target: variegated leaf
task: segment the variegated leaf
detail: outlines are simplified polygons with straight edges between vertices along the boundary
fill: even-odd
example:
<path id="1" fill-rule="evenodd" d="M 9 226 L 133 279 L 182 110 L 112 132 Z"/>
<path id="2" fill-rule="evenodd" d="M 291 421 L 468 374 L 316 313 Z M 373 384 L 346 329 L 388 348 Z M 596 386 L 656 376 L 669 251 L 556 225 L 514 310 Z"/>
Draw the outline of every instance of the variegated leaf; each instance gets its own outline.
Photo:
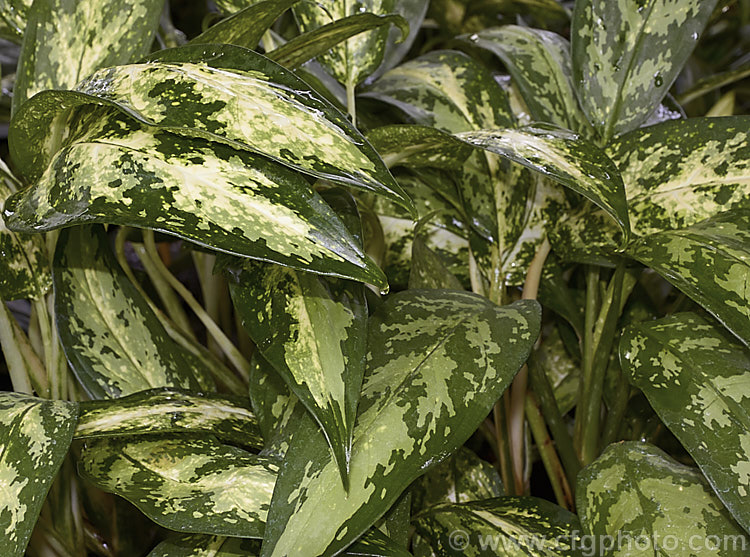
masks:
<path id="1" fill-rule="evenodd" d="M 697 469 L 680 464 L 656 447 L 640 442 L 626 442 L 610 445 L 598 459 L 580 472 L 577 480 L 576 499 L 584 535 L 598 545 L 591 544 L 591 550 L 602 557 L 633 555 L 657 555 L 665 557 L 716 555 L 731 557 L 746 555 L 750 545 L 750 541 L 719 501 Z"/>
<path id="2" fill-rule="evenodd" d="M 581 194 L 606 211 L 618 224 L 627 242 L 630 232 L 628 209 L 624 185 L 616 166 L 602 150 L 574 133 L 549 125 L 540 124 L 517 129 L 485 130 L 455 134 L 461 139 L 473 145 L 490 151 L 542 174 Z"/>
<path id="3" fill-rule="evenodd" d="M 16 43 L 21 43 L 26 25 L 29 11 L 34 0 L 0 0 L 0 37 Z"/>
<path id="4" fill-rule="evenodd" d="M 252 5 L 259 3 L 259 0 L 214 0 L 214 3 L 220 12 L 227 15 L 236 13 Z"/>
<path id="5" fill-rule="evenodd" d="M 478 556 L 495 557 L 499 555 L 539 557 L 576 557 L 581 555 L 581 545 L 577 535 L 579 528 L 578 518 L 568 511 L 546 500 L 529 497 L 501 497 L 497 498 L 458 504 L 450 504 L 433 507 L 422 513 L 416 518 L 416 527 L 423 540 L 427 541 L 437 555 L 449 557 Z"/>
<path id="6" fill-rule="evenodd" d="M 39 95 L 20 112 L 9 135 L 10 147 L 15 161 L 29 180 L 36 180 L 49 164 L 49 127 L 56 114 L 59 125 L 61 110 L 85 104 L 110 104 L 146 125 L 183 135 L 225 143 L 237 149 L 259 153 L 292 168 L 317 176 L 383 195 L 411 211 L 411 204 L 370 145 L 342 113 L 291 72 L 255 52 L 234 45 L 189 45 L 184 47 L 157 52 L 141 63 L 100 70 L 78 84 L 74 92 L 46 92 Z"/>
<path id="7" fill-rule="evenodd" d="M 750 210 L 744 209 L 725 212 L 690 227 L 653 234 L 638 241 L 628 252 L 633 258 L 653 269 L 710 312 L 745 344 L 750 346 Z"/>
<path id="8" fill-rule="evenodd" d="M 266 264 L 248 264 L 230 285 L 233 302 L 246 329 L 262 354 L 282 376 L 293 392 L 321 425 L 346 484 L 354 423 L 365 362 L 367 318 L 368 314 L 363 285 L 349 282 L 327 280 L 311 274 Z"/>
<path id="9" fill-rule="evenodd" d="M 249 400 L 237 396 L 208 394 L 195 394 L 168 388 L 144 391 L 112 401 L 90 401 L 81 403 L 81 413 L 75 433 L 75 439 L 121 436 L 148 435 L 156 433 L 207 433 L 234 444 L 250 447 L 260 448 L 263 444 L 256 418 L 249 408 Z"/>
<path id="10" fill-rule="evenodd" d="M 270 451 L 285 453 L 291 436 L 286 433 L 295 407 L 299 406 L 297 397 L 291 391 L 282 378 L 269 362 L 261 355 L 259 351 L 255 350 L 250 361 L 249 388 L 249 394 L 254 414 L 256 415 L 262 436 L 266 441 L 266 448 L 280 438 L 285 447 L 280 451 Z"/>
<path id="11" fill-rule="evenodd" d="M 472 153 L 471 147 L 457 139 L 450 134 L 433 127 L 417 125 L 388 125 L 371 130 L 366 136 L 388 167 L 401 166 L 416 168 L 425 166 L 447 170 L 453 170 L 460 167 Z"/>
<path id="12" fill-rule="evenodd" d="M 52 401 L 8 392 L 0 394 L 0 533 L 0 554 L 9 557 L 22 557 L 50 486 L 66 455 L 73 436 L 78 413 L 78 404 L 61 401 Z"/>
<path id="13" fill-rule="evenodd" d="M 403 490 L 429 466 L 460 447 L 481 422 L 528 355 L 539 331 L 539 307 L 535 302 L 523 301 L 501 308 L 474 294 L 436 290 L 412 290 L 392 296 L 370 318 L 367 365 L 354 433 L 348 493 L 342 486 L 337 468 L 324 441 L 313 424 L 299 427 L 288 453 L 272 501 L 262 555 L 286 556 L 303 554 L 332 555 L 349 545 L 391 507 Z M 326 505 L 327 513 L 320 515 L 321 504 Z M 307 527 L 314 519 L 315 529 Z"/>
<path id="14" fill-rule="evenodd" d="M 85 440 L 79 459 L 79 473 L 98 488 L 125 498 L 160 526 L 176 531 L 256 538 L 263 537 L 264 526 L 278 470 L 276 460 L 251 454 L 238 448 L 224 445 L 209 437 L 176 436 L 139 436 Z"/>
<path id="15" fill-rule="evenodd" d="M 412 554 L 402 547 L 376 527 L 371 527 L 362 537 L 343 552 L 339 554 L 343 557 L 411 557 Z M 408 519 L 405 527 L 408 527 Z"/>
<path id="16" fill-rule="evenodd" d="M 579 395 L 579 386 L 581 378 L 581 368 L 569 355 L 560 334 L 559 327 L 552 331 L 533 355 L 535 365 L 539 365 L 546 375 L 550 386 L 554 392 L 554 397 L 561 415 L 565 415 L 576 405 Z"/>
<path id="17" fill-rule="evenodd" d="M 46 89 L 70 89 L 84 77 L 101 68 L 130 62 L 144 55 L 149 51 L 165 0 L 35 0 L 28 13 L 28 17 L 13 96 L 13 114 L 17 113 L 22 103 L 35 94 Z"/>
<path id="18" fill-rule="evenodd" d="M 66 355 L 79 381 L 87 393 L 94 399 L 116 398 L 152 388 L 168 386 L 196 390 L 199 386 L 194 374 L 209 374 L 208 370 L 189 367 L 181 349 L 171 340 L 158 319 L 136 288 L 129 281 L 117 262 L 109 246 L 103 229 L 88 226 L 69 229 L 60 234 L 54 264 L 53 275 L 55 286 L 55 310 L 60 339 Z"/>
<path id="19" fill-rule="evenodd" d="M 579 106 L 573 82 L 569 42 L 561 36 L 553 32 L 514 25 L 506 25 L 487 29 L 461 38 L 466 41 L 491 52 L 502 60 L 520 91 L 533 119 L 537 121 L 550 123 L 589 136 L 591 127 Z"/>
<path id="20" fill-rule="evenodd" d="M 326 54 L 319 57 L 321 64 L 340 82 L 354 87 L 360 83 L 379 67 L 382 62 L 389 29 L 386 26 L 360 34 L 333 48 Z M 395 0 L 321 0 L 315 3 L 305 2 L 294 6 L 294 13 L 300 30 L 305 33 L 359 13 L 367 13 L 381 15 L 393 12 Z"/>
<path id="21" fill-rule="evenodd" d="M 16 194 L 5 205 L 5 220 L 11 229 L 25 231 L 44 231 L 67 225 L 85 222 L 103 222 L 163 230 L 217 250 L 248 257 L 273 261 L 296 268 L 370 282 L 385 290 L 387 283 L 382 273 L 362 251 L 332 210 L 299 174 L 257 155 L 199 139 L 191 139 L 146 127 L 96 111 L 91 115 L 97 124 L 88 125 L 84 118 L 85 135 L 58 153 L 44 175 L 31 187 Z"/>
<path id="22" fill-rule="evenodd" d="M 620 342 L 620 358 L 622 367 L 634 384 L 642 390 L 661 419 L 693 457 L 717 495 L 739 523 L 750 533 L 750 510 L 746 503 L 750 494 L 750 358 L 746 349 L 730 340 L 724 332 L 695 314 L 683 313 L 659 320 L 640 323 L 627 328 Z"/>
<path id="23" fill-rule="evenodd" d="M 18 299 L 37 298 L 45 294 L 51 285 L 51 278 L 45 244 L 40 236 L 15 233 L 7 228 L 4 222 L 0 218 L 0 253 L 2 257 L 0 261 L 0 299 L 8 301 Z M 0 207 L 12 192 L 4 181 L 0 179 Z"/>
<path id="24" fill-rule="evenodd" d="M 412 243 L 411 263 L 408 287 L 412 289 L 439 289 L 464 290 L 463 286 L 459 280 L 448 268 L 441 256 L 431 249 L 419 233 L 415 233 Z"/>
<path id="25" fill-rule="evenodd" d="M 407 54 L 414 43 L 421 28 L 429 6 L 430 0 L 411 0 L 407 1 L 396 1 L 391 11 L 399 15 L 405 19 L 408 25 L 408 35 L 404 38 L 402 29 L 394 26 L 390 28 L 388 36 L 386 40 L 383 61 L 379 68 L 372 73 L 369 79 L 373 80 L 379 77 L 386 71 L 396 66 Z"/>
<path id="26" fill-rule="evenodd" d="M 580 0 L 575 3 L 571 34 L 574 79 L 584 111 L 605 142 L 617 135 L 633 130 L 643 123 L 659 105 L 690 55 L 716 4 L 716 0 L 645 0 L 636 2 L 624 0 Z"/>
<path id="27" fill-rule="evenodd" d="M 384 27 L 396 26 L 404 37 L 408 35 L 409 30 L 408 23 L 398 14 L 379 15 L 365 12 L 351 15 L 306 32 L 292 39 L 283 45 L 268 53 L 268 57 L 284 67 L 295 68 L 314 58 L 324 54 L 330 50 L 337 50 L 339 44 L 343 42 L 357 39 L 360 34 L 371 32 L 380 33 L 379 28 Z M 346 52 L 347 59 L 356 64 L 359 60 L 353 57 L 357 53 Z"/>
<path id="28" fill-rule="evenodd" d="M 199 534 L 173 535 L 158 545 L 149 553 L 148 557 L 256 557 L 260 550 L 260 541 L 255 539 L 237 538 Z"/>

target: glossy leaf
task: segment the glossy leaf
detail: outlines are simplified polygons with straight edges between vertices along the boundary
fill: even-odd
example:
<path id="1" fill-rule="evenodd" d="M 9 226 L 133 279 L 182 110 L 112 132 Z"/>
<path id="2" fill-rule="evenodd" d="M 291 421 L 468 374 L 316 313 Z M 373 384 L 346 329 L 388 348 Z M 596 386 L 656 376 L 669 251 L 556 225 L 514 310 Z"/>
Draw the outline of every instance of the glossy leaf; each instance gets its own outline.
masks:
<path id="1" fill-rule="evenodd" d="M 6 222 L 11 229 L 26 231 L 45 231 L 67 225 L 85 222 L 103 222 L 163 230 L 217 250 L 254 258 L 269 260 L 307 270 L 371 282 L 381 288 L 387 287 L 383 274 L 365 255 L 330 208 L 299 174 L 254 154 L 235 150 L 225 145 L 181 137 L 117 119 L 109 115 L 83 137 L 58 153 L 49 168 L 36 184 L 10 198 L 5 208 Z M 59 195 L 60 188 L 65 188 L 65 195 Z"/>
<path id="2" fill-rule="evenodd" d="M 157 52 L 141 63 L 99 70 L 77 85 L 75 92 L 44 92 L 19 113 L 9 137 L 14 160 L 31 181 L 37 179 L 47 165 L 51 153 L 45 153 L 45 141 L 48 137 L 50 121 L 60 110 L 87 104 L 110 104 L 144 124 L 180 134 L 225 143 L 237 149 L 259 153 L 290 167 L 313 175 L 384 195 L 410 210 L 410 203 L 373 149 L 345 116 L 291 72 L 255 52 L 232 45 L 189 45 L 184 47 Z"/>
<path id="3" fill-rule="evenodd" d="M 736 210 L 723 213 L 692 226 L 682 229 L 666 231 L 648 236 L 637 242 L 629 252 L 632 257 L 657 272 L 710 312 L 745 344 L 750 345 L 750 247 L 750 210 Z"/>
<path id="4" fill-rule="evenodd" d="M 590 128 L 588 121 L 579 107 L 573 82 L 569 42 L 561 36 L 553 32 L 514 25 L 490 28 L 461 38 L 469 43 L 490 51 L 502 60 L 510 73 L 535 121 L 546 122 L 587 135 Z"/>
<path id="5" fill-rule="evenodd" d="M 389 168 L 399 165 L 414 168 L 423 166 L 451 170 L 461 166 L 472 153 L 472 149 L 467 145 L 454 137 L 450 134 L 433 127 L 414 125 L 390 125 L 374 129 L 367 134 L 368 139 Z"/>
<path id="6" fill-rule="evenodd" d="M 431 464 L 457 449 L 476 429 L 528 355 L 539 331 L 539 309 L 535 302 L 523 301 L 501 308 L 474 294 L 436 290 L 412 290 L 389 297 L 370 319 L 367 366 L 354 434 L 348 494 L 341 485 L 338 470 L 320 434 L 315 435 L 315 425 L 299 428 L 283 465 L 268 520 L 262 555 L 333 554 L 349 545 L 391 507 L 403 490 Z M 319 513 L 322 503 L 329 510 L 324 514 Z M 315 529 L 307 527 L 314 519 Z"/>
<path id="7" fill-rule="evenodd" d="M 408 23 L 398 14 L 378 15 L 371 13 L 356 13 L 306 32 L 292 39 L 283 45 L 268 53 L 268 57 L 282 66 L 289 68 L 294 68 L 337 47 L 341 43 L 348 40 L 357 40 L 356 35 L 374 30 L 380 34 L 379 27 L 395 25 L 400 29 L 402 36 L 407 36 L 409 31 Z M 357 64 L 361 58 L 356 58 L 357 54 L 347 53 L 348 60 L 354 60 Z"/>
<path id="8" fill-rule="evenodd" d="M 146 435 L 157 433 L 205 433 L 215 435 L 219 438 L 243 446 L 259 448 L 263 445 L 256 418 L 249 408 L 249 401 L 238 396 L 195 394 L 167 388 L 144 391 L 112 401 L 90 401 L 81 403 L 81 413 L 75 433 L 76 439 L 104 437 Z"/>
<path id="9" fill-rule="evenodd" d="M 33 0 L 0 0 L 0 37 L 16 43 L 21 43 L 26 25 L 29 10 Z"/>
<path id="10" fill-rule="evenodd" d="M 607 155 L 593 144 L 566 130 L 540 124 L 517 129 L 487 130 L 461 133 L 456 136 L 473 145 L 500 155 L 546 176 L 581 194 L 606 211 L 618 223 L 627 241 L 630 229 L 625 189 L 617 168 Z"/>
<path id="11" fill-rule="evenodd" d="M 450 271 L 440 256 L 428 246 L 422 235 L 417 233 L 412 243 L 411 265 L 408 285 L 410 289 L 440 289 L 463 290 L 464 288 L 460 281 Z"/>
<path id="12" fill-rule="evenodd" d="M 25 100 L 44 89 L 70 89 L 83 78 L 100 68 L 130 62 L 149 52 L 162 9 L 165 0 L 35 0 L 29 10 L 13 96 L 13 109 L 14 115 Z"/>
<path id="13" fill-rule="evenodd" d="M 278 470 L 276 460 L 251 454 L 240 449 L 219 443 L 209 437 L 191 437 L 140 436 L 86 440 L 79 458 L 79 474 L 98 488 L 124 497 L 160 526 L 176 531 L 256 538 L 262 537 L 267 513 Z"/>
<path id="14" fill-rule="evenodd" d="M 640 442 L 627 442 L 610 445 L 597 460 L 580 472 L 577 482 L 576 499 L 584 534 L 590 539 L 598 541 L 597 554 L 603 557 L 631 554 L 650 554 L 668 557 L 717 554 L 728 557 L 746 555 L 748 549 L 741 547 L 748 543 L 741 529 L 732 518 L 712 491 L 698 470 L 681 464 L 656 447 Z"/>
<path id="15" fill-rule="evenodd" d="M 53 273 L 55 288 L 55 310 L 61 343 L 76 376 L 87 393 L 94 399 L 115 398 L 152 388 L 169 386 L 197 390 L 198 384 L 192 373 L 208 373 L 207 370 L 189 368 L 181 350 L 169 337 L 158 319 L 141 295 L 127 278 L 112 253 L 103 230 L 91 227 L 80 227 L 63 231 L 58 241 Z"/>
<path id="16" fill-rule="evenodd" d="M 0 531 L 4 532 L 0 540 L 0 554 L 10 557 L 22 557 L 25 553 L 26 547 L 48 491 L 67 453 L 72 439 L 78 413 L 78 404 L 62 401 L 52 401 L 14 393 L 0 393 L 0 487 Z"/>
<path id="17" fill-rule="evenodd" d="M 639 323 L 627 329 L 620 342 L 620 358 L 623 370 L 629 375 L 632 383 L 642 390 L 661 419 L 693 457 L 718 497 L 741 525 L 750 533 L 750 511 L 746 503 L 750 490 L 750 359 L 746 350 L 733 342 L 719 329 L 695 314 L 683 312 L 660 320 Z"/>
<path id="18" fill-rule="evenodd" d="M 262 354 L 282 376 L 289 386 L 322 427 L 345 482 L 347 478 L 354 422 L 365 363 L 367 319 L 367 306 L 362 285 L 343 281 L 332 281 L 277 266 L 260 264 L 247 267 L 231 285 L 233 301 L 246 329 Z"/>
<path id="19" fill-rule="evenodd" d="M 259 540 L 243 538 L 230 538 L 222 536 L 217 536 L 198 534 L 182 535 L 172 536 L 158 545 L 149 553 L 148 557 L 256 557 L 260 549 L 260 544 Z"/>
<path id="20" fill-rule="evenodd" d="M 716 0 L 647 0 L 640 2 L 597 0 L 576 1 L 571 31 L 573 75 L 584 112 L 605 141 L 617 135 L 633 130 L 643 123 L 659 105 L 690 55 L 716 4 Z"/>
<path id="21" fill-rule="evenodd" d="M 420 514 L 416 521 L 417 532 L 428 541 L 438 556 L 476 556 L 521 555 L 533 557 L 571 557 L 581 555 L 581 545 L 575 534 L 579 529 L 577 516 L 546 500 L 529 497 L 501 497 L 482 501 L 436 506 Z"/>

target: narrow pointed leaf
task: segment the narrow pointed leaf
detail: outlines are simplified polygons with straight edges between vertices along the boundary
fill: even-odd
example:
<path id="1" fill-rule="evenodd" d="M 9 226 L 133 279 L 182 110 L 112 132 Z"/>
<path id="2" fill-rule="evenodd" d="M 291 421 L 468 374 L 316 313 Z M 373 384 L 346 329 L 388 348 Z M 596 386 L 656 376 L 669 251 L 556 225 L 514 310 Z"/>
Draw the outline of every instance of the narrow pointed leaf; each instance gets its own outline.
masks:
<path id="1" fill-rule="evenodd" d="M 438 555 L 449 557 L 473 556 L 494 557 L 500 555 L 522 555 L 532 557 L 573 557 L 581 555 L 581 545 L 576 536 L 579 528 L 577 516 L 546 500 L 529 497 L 500 497 L 493 499 L 457 504 L 436 506 L 419 515 L 416 521 L 416 527 L 423 540 L 427 541 Z"/>
<path id="2" fill-rule="evenodd" d="M 433 127 L 417 125 L 390 125 L 377 128 L 368 133 L 367 138 L 389 168 L 400 165 L 412 168 L 417 168 L 422 166 L 452 170 L 461 166 L 472 153 L 471 148 L 450 134 Z"/>
<path id="3" fill-rule="evenodd" d="M 549 123 L 587 135 L 590 128 L 588 121 L 579 106 L 573 81 L 570 57 L 570 46 L 567 40 L 554 32 L 513 25 L 507 25 L 500 27 L 493 27 L 468 36 L 461 37 L 464 41 L 490 51 L 502 60 L 520 91 L 534 120 Z"/>
<path id="4" fill-rule="evenodd" d="M 573 74 L 584 112 L 605 141 L 615 136 L 635 129 L 647 119 L 660 103 L 685 64 L 716 5 L 716 0 L 647 0 L 640 2 L 614 2 L 606 0 L 584 0 L 576 2 L 571 31 Z"/>
<path id="5" fill-rule="evenodd" d="M 620 360 L 632 383 L 642 390 L 663 422 L 680 441 L 700 467 L 717 496 L 746 531 L 750 532 L 750 511 L 746 503 L 750 490 L 750 358 L 745 348 L 731 341 L 724 332 L 695 314 L 682 313 L 656 321 L 642 322 L 627 329 L 620 342 Z"/>
<path id="6" fill-rule="evenodd" d="M 584 535 L 600 544 L 590 548 L 603 557 L 628 554 L 634 550 L 641 554 L 650 554 L 671 557 L 712 554 L 714 549 L 720 549 L 715 554 L 728 557 L 747 555 L 748 540 L 739 526 L 730 516 L 698 470 L 681 464 L 656 447 L 640 442 L 625 442 L 609 446 L 597 460 L 580 472 L 577 482 L 576 499 Z"/>
<path id="7" fill-rule="evenodd" d="M 344 480 L 347 476 L 353 428 L 365 364 L 367 319 L 367 307 L 363 286 L 351 282 L 326 280 L 310 274 L 265 264 L 248 266 L 231 285 L 233 301 L 246 329 L 262 354 L 282 376 L 289 386 L 322 427 Z"/>
<path id="8" fill-rule="evenodd" d="M 5 219 L 11 229 L 26 231 L 45 231 L 67 225 L 85 222 L 101 222 L 148 228 L 165 231 L 217 250 L 253 258 L 269 260 L 307 270 L 370 282 L 383 289 L 388 287 L 381 272 L 365 255 L 330 208 L 300 175 L 264 158 L 219 144 L 176 136 L 115 118 L 110 114 L 85 136 L 58 153 L 47 171 L 33 186 L 18 193 L 5 204 Z M 59 195 L 60 188 L 65 188 L 65 195 Z"/>
<path id="9" fill-rule="evenodd" d="M 52 401 L 8 392 L 0 394 L 0 531 L 4 534 L 0 538 L 0 554 L 10 557 L 22 557 L 25 553 L 26 547 L 50 486 L 66 455 L 72 439 L 78 413 L 78 404 L 61 401 Z"/>
<path id="10" fill-rule="evenodd" d="M 13 114 L 17 113 L 18 109 L 24 101 L 40 91 L 47 89 L 70 89 L 83 78 L 100 68 L 129 62 L 143 56 L 149 51 L 165 0 L 35 0 L 28 13 L 28 17 L 13 96 Z"/>
<path id="11" fill-rule="evenodd" d="M 630 233 L 628 209 L 624 186 L 617 168 L 607 155 L 593 144 L 566 130 L 540 124 L 517 129 L 487 130 L 461 133 L 456 136 L 473 145 L 500 155 L 546 176 L 581 194 L 606 211 L 620 226 L 626 242 Z"/>
<path id="12" fill-rule="evenodd" d="M 104 437 L 146 435 L 157 433 L 203 433 L 212 434 L 225 441 L 248 447 L 261 448 L 263 443 L 256 418 L 249 408 L 249 401 L 238 396 L 193 394 L 168 388 L 144 391 L 112 401 L 91 401 L 81 403 L 81 413 L 75 433 L 75 439 Z"/>
<path id="13" fill-rule="evenodd" d="M 399 28 L 403 38 L 409 34 L 409 24 L 398 14 L 378 15 L 371 13 L 358 13 L 343 18 L 306 32 L 296 37 L 268 54 L 270 59 L 287 68 L 295 68 L 316 57 L 336 48 L 341 43 L 360 34 L 385 26 L 395 25 Z M 349 53 L 349 60 L 357 55 Z"/>
<path id="14" fill-rule="evenodd" d="M 314 424 L 300 427 L 287 454 L 273 500 L 262 555 L 332 555 L 349 545 L 391 507 L 405 488 L 431 465 L 457 449 L 475 430 L 525 360 L 539 331 L 539 308 L 535 302 L 524 301 L 500 308 L 473 294 L 438 290 L 412 290 L 389 297 L 369 321 L 367 366 L 354 434 L 348 494 L 341 484 L 337 467 L 320 433 L 316 435 Z M 328 510 L 323 516 L 319 511 L 322 503 Z M 315 520 L 315 529 L 305 526 Z"/>
<path id="15" fill-rule="evenodd" d="M 94 439 L 86 441 L 80 455 L 78 470 L 82 477 L 100 489 L 124 497 L 160 526 L 176 531 L 256 538 L 262 537 L 267 513 L 278 470 L 276 460 L 251 454 L 240 449 L 222 444 L 208 437 L 137 437 Z"/>
<path id="16" fill-rule="evenodd" d="M 81 385 L 93 399 L 115 398 L 151 388 L 169 386 L 197 390 L 199 385 L 192 373 L 208 373 L 207 370 L 189 368 L 180 348 L 171 340 L 156 316 L 141 295 L 127 278 L 112 253 L 103 230 L 90 227 L 79 227 L 64 231 L 60 236 L 54 262 L 55 306 L 59 335 L 65 353 Z"/>
<path id="17" fill-rule="evenodd" d="M 632 257 L 657 272 L 710 312 L 745 344 L 750 346 L 750 256 L 750 210 L 733 210 L 718 215 L 690 227 L 653 234 L 638 241 L 628 252 Z"/>

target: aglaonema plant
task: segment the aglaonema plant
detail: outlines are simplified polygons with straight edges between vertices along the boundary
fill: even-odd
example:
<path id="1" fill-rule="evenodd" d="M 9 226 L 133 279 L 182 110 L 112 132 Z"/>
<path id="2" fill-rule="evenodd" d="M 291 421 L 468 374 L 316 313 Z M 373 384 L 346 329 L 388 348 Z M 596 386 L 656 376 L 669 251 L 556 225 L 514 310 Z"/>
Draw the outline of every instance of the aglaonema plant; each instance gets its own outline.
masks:
<path id="1" fill-rule="evenodd" d="M 19 44 L 2 184 L 0 299 L 0 334 L 9 390 L 0 394 L 0 554 L 11 556 L 138 556 L 527 555 L 535 557 L 644 554 L 740 556 L 750 552 L 750 362 L 748 121 L 733 89 L 708 111 L 694 108 L 747 74 L 718 65 L 697 79 L 701 37 L 725 33 L 740 7 L 716 0 L 525 2 L 477 7 L 466 1 L 223 0 L 186 16 L 156 0 L 36 0 L 3 2 L 2 36 Z"/>

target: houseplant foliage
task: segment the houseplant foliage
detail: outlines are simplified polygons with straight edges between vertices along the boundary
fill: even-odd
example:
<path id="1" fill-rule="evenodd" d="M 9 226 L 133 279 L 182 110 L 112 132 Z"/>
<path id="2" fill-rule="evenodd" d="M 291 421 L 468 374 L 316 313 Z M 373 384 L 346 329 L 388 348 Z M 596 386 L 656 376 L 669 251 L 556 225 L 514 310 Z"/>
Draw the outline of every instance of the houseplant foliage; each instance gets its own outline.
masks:
<path id="1" fill-rule="evenodd" d="M 469 2 L 462 0 L 218 0 L 190 10 L 158 0 L 8 0 L 2 2 L 1 33 L 17 56 L 5 159 L 0 166 L 3 220 L 0 224 L 0 341 L 4 357 L 0 417 L 0 555 L 80 556 L 491 555 L 566 556 L 643 554 L 735 556 L 750 552 L 750 183 L 747 102 L 742 27 L 750 18 L 747 1 L 694 0 Z"/>

